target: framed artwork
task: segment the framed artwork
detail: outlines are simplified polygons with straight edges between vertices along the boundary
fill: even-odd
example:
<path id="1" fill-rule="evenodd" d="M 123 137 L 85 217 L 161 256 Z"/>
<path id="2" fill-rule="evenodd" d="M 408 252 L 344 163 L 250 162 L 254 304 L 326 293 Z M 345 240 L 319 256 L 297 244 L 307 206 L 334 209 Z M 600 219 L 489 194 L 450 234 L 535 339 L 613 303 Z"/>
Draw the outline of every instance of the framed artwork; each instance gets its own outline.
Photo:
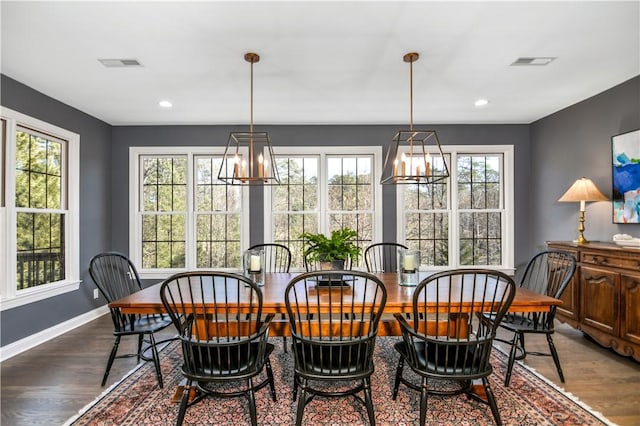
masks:
<path id="1" fill-rule="evenodd" d="M 613 223 L 640 223 L 640 129 L 637 130 L 613 136 L 612 139 L 612 181 L 613 189 L 612 193 L 613 203 Z"/>

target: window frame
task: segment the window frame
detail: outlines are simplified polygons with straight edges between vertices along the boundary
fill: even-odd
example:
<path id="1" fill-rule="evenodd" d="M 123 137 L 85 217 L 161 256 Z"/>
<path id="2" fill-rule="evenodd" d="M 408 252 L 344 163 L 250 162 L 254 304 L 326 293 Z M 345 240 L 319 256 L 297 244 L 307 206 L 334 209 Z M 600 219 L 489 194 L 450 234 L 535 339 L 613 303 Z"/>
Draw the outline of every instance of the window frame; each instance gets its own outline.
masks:
<path id="1" fill-rule="evenodd" d="M 296 156 L 315 156 L 319 157 L 318 178 L 318 232 L 328 234 L 328 217 L 329 213 L 328 202 L 328 184 L 326 175 L 327 157 L 346 156 L 371 156 L 373 172 L 372 179 L 372 195 L 374 199 L 372 205 L 372 239 L 371 244 L 382 241 L 383 237 L 383 221 L 382 186 L 380 182 L 382 170 L 382 147 L 378 146 L 273 146 L 273 153 L 275 158 L 269 161 L 275 162 L 277 157 Z M 263 240 L 267 242 L 273 241 L 273 212 L 272 208 L 267 208 L 264 215 Z M 264 195 L 265 206 L 272 206 L 272 191 L 271 186 L 265 186 Z"/>
<path id="2" fill-rule="evenodd" d="M 195 208 L 195 161 L 198 157 L 209 156 L 223 156 L 226 147 L 179 147 L 175 146 L 157 147 L 146 147 L 134 146 L 129 148 L 129 255 L 133 263 L 137 266 L 139 275 L 143 279 L 165 279 L 176 272 L 203 270 L 209 268 L 197 268 L 196 225 L 197 212 Z M 186 220 L 185 233 L 185 268 L 142 268 L 142 211 L 140 210 L 141 196 L 140 177 L 141 179 L 140 160 L 144 157 L 164 157 L 178 156 L 187 156 Z M 248 248 L 249 244 L 250 221 L 249 208 L 249 190 L 246 185 L 241 188 L 241 203 L 240 216 L 241 228 L 240 239 L 242 250 Z M 239 268 L 215 268 L 220 270 L 239 272 Z M 241 154 L 246 155 L 243 149 L 241 149 Z"/>
<path id="3" fill-rule="evenodd" d="M 448 208 L 449 226 L 448 232 L 449 248 L 449 265 L 443 266 L 422 266 L 420 270 L 429 271 L 437 271 L 455 268 L 488 268 L 497 269 L 508 274 L 513 274 L 515 270 L 514 263 L 514 227 L 515 217 L 514 194 L 515 183 L 514 164 L 514 145 L 454 145 L 446 146 L 442 145 L 443 154 L 450 157 L 448 185 Z M 504 214 L 501 220 L 502 232 L 502 260 L 500 265 L 460 265 L 459 260 L 460 245 L 459 236 L 459 211 L 468 209 L 459 209 L 457 201 L 458 185 L 450 183 L 457 177 L 457 161 L 459 155 L 484 155 L 499 154 L 503 156 L 503 169 L 501 178 L 503 183 L 503 208 Z M 397 191 L 396 196 L 397 222 L 396 236 L 399 242 L 405 242 L 405 214 L 402 191 Z"/>
<path id="4" fill-rule="evenodd" d="M 78 289 L 80 283 L 79 250 L 79 204 L 80 192 L 79 188 L 80 172 L 79 153 L 80 135 L 70 131 L 2 106 L 0 114 L 6 122 L 3 137 L 5 141 L 4 152 L 0 157 L 3 161 L 5 202 L 0 207 L 0 237 L 0 279 L 0 311 L 13 308 L 46 299 Z M 20 209 L 15 206 L 15 175 L 16 133 L 19 127 L 63 140 L 66 146 L 65 179 L 66 208 L 61 210 L 65 215 L 65 279 L 20 290 L 16 287 L 17 231 L 17 213 Z"/>

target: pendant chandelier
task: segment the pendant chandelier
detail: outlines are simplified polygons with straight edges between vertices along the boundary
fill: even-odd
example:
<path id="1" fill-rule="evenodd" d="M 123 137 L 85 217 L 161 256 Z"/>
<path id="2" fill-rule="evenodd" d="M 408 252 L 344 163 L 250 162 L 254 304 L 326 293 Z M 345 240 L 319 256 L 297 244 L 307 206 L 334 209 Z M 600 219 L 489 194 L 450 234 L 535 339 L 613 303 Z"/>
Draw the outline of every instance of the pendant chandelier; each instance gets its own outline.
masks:
<path id="1" fill-rule="evenodd" d="M 250 126 L 248 132 L 231 132 L 226 147 L 218 175 L 218 179 L 232 185 L 245 185 L 249 184 L 258 185 L 271 185 L 280 183 L 278 172 L 273 161 L 274 157 L 271 142 L 267 132 L 254 132 L 253 119 L 253 65 L 259 61 L 260 57 L 255 53 L 246 53 L 243 58 L 251 64 L 250 91 L 251 100 L 250 105 Z"/>
<path id="2" fill-rule="evenodd" d="M 419 53 L 412 52 L 404 55 L 403 60 L 410 64 L 410 121 L 409 130 L 401 130 L 396 133 L 387 151 L 382 171 L 381 184 L 408 184 L 433 183 L 449 178 L 449 172 L 438 137 L 435 130 L 414 130 L 413 125 L 413 63 L 419 59 Z"/>

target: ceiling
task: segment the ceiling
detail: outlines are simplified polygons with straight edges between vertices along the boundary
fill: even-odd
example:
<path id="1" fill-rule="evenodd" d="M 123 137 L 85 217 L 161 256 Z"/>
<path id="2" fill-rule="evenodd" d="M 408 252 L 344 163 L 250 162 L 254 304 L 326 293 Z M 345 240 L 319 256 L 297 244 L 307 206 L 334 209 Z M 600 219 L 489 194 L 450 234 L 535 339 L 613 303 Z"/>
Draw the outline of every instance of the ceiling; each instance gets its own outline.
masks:
<path id="1" fill-rule="evenodd" d="M 400 124 L 409 122 L 409 65 L 401 60 L 406 52 L 417 51 L 421 57 L 414 65 L 414 122 L 426 124 L 451 123 L 529 123 L 603 91 L 640 74 L 640 1 L 496 2 L 301 2 L 212 2 L 106 2 L 84 1 L 15 2 L 1 1 L 2 73 L 54 98 L 113 125 L 202 124 L 248 124 L 250 117 L 250 65 L 243 59 L 245 52 L 257 52 L 262 59 L 254 66 L 254 123 L 258 124 Z M 97 59 L 137 59 L 143 66 L 127 68 L 105 68 Z M 518 57 L 556 57 L 547 66 L 510 66 Z M 170 99 L 174 108 L 167 109 L 157 106 L 159 100 Z M 480 109 L 472 103 L 480 97 L 491 102 Z"/>

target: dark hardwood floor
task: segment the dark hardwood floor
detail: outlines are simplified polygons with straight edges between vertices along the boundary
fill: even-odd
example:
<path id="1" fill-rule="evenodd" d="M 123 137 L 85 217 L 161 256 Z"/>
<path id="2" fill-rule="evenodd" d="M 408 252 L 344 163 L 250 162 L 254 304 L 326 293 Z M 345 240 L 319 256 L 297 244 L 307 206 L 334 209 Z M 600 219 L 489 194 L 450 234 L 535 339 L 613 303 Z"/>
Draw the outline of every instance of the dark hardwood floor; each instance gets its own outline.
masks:
<path id="1" fill-rule="evenodd" d="M 116 360 L 105 388 L 100 386 L 107 356 L 113 342 L 111 319 L 107 315 L 6 361 L 1 364 L 1 425 L 6 426 L 29 425 L 60 425 L 103 392 L 108 386 L 117 381 L 135 366 L 135 358 Z M 528 357 L 525 363 L 534 368 L 540 373 L 601 413 L 611 421 L 623 425 L 640 425 L 640 364 L 617 355 L 584 337 L 581 332 L 562 325 L 556 334 L 555 341 L 559 351 L 566 379 L 565 385 L 560 384 L 552 359 L 545 357 Z M 527 348 L 546 347 L 544 338 L 535 336 L 527 341 Z M 129 339 L 121 344 L 121 349 L 132 349 L 135 345 L 134 339 Z M 170 328 L 163 332 L 168 336 L 175 332 Z"/>

